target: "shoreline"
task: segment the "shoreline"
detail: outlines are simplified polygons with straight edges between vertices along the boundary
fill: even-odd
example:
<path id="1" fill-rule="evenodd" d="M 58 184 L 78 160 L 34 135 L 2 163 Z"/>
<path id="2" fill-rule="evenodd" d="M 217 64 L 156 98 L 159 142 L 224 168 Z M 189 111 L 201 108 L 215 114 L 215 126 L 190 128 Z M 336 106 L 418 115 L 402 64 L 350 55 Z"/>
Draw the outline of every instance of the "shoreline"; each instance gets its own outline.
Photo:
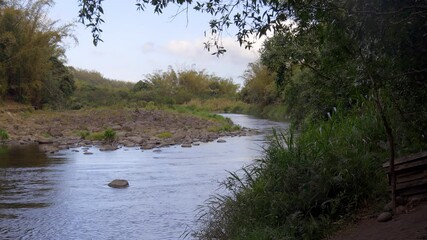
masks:
<path id="1" fill-rule="evenodd" d="M 193 143 L 212 142 L 222 137 L 243 136 L 258 134 L 256 130 L 242 127 L 223 132 L 224 121 L 203 118 L 198 116 L 162 110 L 128 109 L 90 109 L 92 110 L 68 111 L 61 112 L 47 111 L 21 112 L 1 111 L 0 124 L 0 129 L 5 129 L 9 135 L 9 140 L 0 141 L 1 145 L 15 145 L 38 144 L 40 149 L 47 153 L 54 153 L 60 150 L 82 147 L 93 146 L 97 147 L 102 151 L 111 151 L 123 147 L 138 147 L 143 150 L 178 145 L 185 147 L 191 147 Z M 83 132 L 89 134 L 101 133 L 107 129 L 113 130 L 115 137 L 114 141 L 104 141 L 97 139 L 86 139 L 81 136 Z"/>

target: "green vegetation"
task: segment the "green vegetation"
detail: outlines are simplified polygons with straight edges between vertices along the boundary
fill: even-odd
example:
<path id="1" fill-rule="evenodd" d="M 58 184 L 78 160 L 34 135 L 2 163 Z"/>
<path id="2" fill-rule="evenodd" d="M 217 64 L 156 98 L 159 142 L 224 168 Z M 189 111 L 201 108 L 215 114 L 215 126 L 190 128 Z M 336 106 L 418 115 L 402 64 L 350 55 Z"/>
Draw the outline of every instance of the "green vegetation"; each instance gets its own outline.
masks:
<path id="1" fill-rule="evenodd" d="M 350 218 L 359 209 L 378 204 L 382 207 L 388 196 L 386 189 L 387 179 L 381 166 L 388 155 L 388 148 L 384 141 L 386 137 L 380 118 L 376 117 L 376 108 L 372 105 L 362 105 L 360 109 L 345 113 L 340 109 L 334 111 L 329 119 L 320 123 L 307 124 L 297 135 L 293 129 L 286 133 L 276 132 L 272 142 L 266 150 L 263 158 L 239 172 L 233 174 L 222 184 L 229 192 L 223 195 L 215 195 L 208 200 L 205 207 L 201 209 L 199 222 L 201 226 L 193 235 L 201 239 L 322 239 Z M 410 147 L 405 152 L 419 151 L 422 146 L 407 145 L 402 138 L 398 145 Z"/>
<path id="2" fill-rule="evenodd" d="M 233 83 L 231 79 L 223 79 L 214 75 L 207 74 L 203 71 L 189 70 L 176 71 L 170 68 L 165 72 L 157 72 L 146 76 L 145 79 L 136 83 L 133 89 L 135 96 L 139 101 L 154 102 L 162 104 L 182 104 L 190 101 L 193 99 L 200 99 L 202 100 L 218 98 L 231 98 L 235 96 L 238 86 Z"/>
<path id="3" fill-rule="evenodd" d="M 195 98 L 197 99 L 193 99 L 188 102 L 183 104 L 185 106 L 194 109 L 199 109 L 203 111 L 215 112 L 230 113 L 248 113 L 250 108 L 251 108 L 251 105 L 242 101 L 233 99 L 234 98 L 216 98 L 204 100 L 202 100 Z"/>
<path id="4" fill-rule="evenodd" d="M 113 142 L 117 139 L 117 135 L 115 131 L 109 128 L 105 129 L 107 130 L 96 132 L 91 132 L 87 130 L 78 131 L 76 134 L 83 139 L 100 141 Z"/>
<path id="5" fill-rule="evenodd" d="M 82 139 L 88 139 L 88 138 L 90 134 L 91 133 L 87 130 L 81 130 L 83 131 L 79 131 L 75 134 L 78 136 Z"/>
<path id="6" fill-rule="evenodd" d="M 133 83 L 113 80 L 103 77 L 101 73 L 94 71 L 90 71 L 78 69 L 70 69 L 75 79 L 76 84 L 76 89 L 69 101 L 69 108 L 76 110 L 86 107 L 95 108 L 93 107 L 112 106 L 125 106 L 130 105 L 131 99 L 131 90 L 134 84 Z"/>
<path id="7" fill-rule="evenodd" d="M 244 76 L 245 83 L 240 94 L 240 100 L 252 105 L 248 111 L 287 117 L 292 123 L 292 132 L 277 134 L 261 160 L 243 170 L 242 174 L 234 173 L 224 184 L 230 194 L 211 197 L 201 213 L 201 228 L 193 234 L 202 239 L 322 239 L 362 208 L 388 201 L 387 180 L 381 165 L 386 161 L 394 162 L 395 157 L 426 150 L 427 143 L 426 98 L 427 82 L 420 79 L 426 79 L 427 63 L 421 59 L 427 58 L 427 49 L 421 37 L 426 31 L 427 11 L 416 1 L 383 4 L 378 1 L 360 1 L 349 3 L 337 1 L 328 2 L 315 1 L 309 3 L 299 2 L 268 3 L 265 9 L 271 7 L 273 16 L 276 12 L 277 4 L 290 10 L 291 22 L 276 31 L 274 36 L 266 41 L 262 49 L 260 62 L 250 64 Z M 392 201 L 394 199 L 395 181 L 391 170 Z M 225 9 L 221 4 L 213 9 Z"/>
<path id="8" fill-rule="evenodd" d="M 0 1 L 0 100 L 11 99 L 19 102 L 30 103 L 36 108 L 40 108 L 45 105 L 52 108 L 58 108 L 64 105 L 67 98 L 71 95 L 74 90 L 74 81 L 68 70 L 64 65 L 64 50 L 60 42 L 65 38 L 69 36 L 70 29 L 70 25 L 60 26 L 56 26 L 56 23 L 46 18 L 46 13 L 47 9 L 54 2 L 47 0 L 40 0 L 21 3 L 18 1 Z"/>
<path id="9" fill-rule="evenodd" d="M 0 140 L 4 140 L 2 141 L 7 140 L 9 139 L 9 136 L 6 130 L 2 129 L 0 129 Z"/>
<path id="10" fill-rule="evenodd" d="M 145 5 L 154 5 L 155 12 L 160 13 L 170 3 L 185 4 L 215 17 L 210 23 L 214 41 L 205 43 L 207 49 L 216 48 L 216 54 L 226 53 L 219 38 L 228 27 L 236 26 L 239 43 L 250 49 L 252 35 L 264 36 L 271 29 L 275 33 L 263 45 L 259 62 L 250 64 L 244 75 L 245 83 L 240 93 L 236 94 L 238 87 L 228 79 L 223 79 L 203 71 L 189 70 L 176 71 L 171 69 L 150 74 L 136 84 L 107 80 L 99 73 L 65 68 L 60 60 L 62 51 L 58 44 L 68 28 L 58 29 L 41 21 L 38 15 L 50 1 L 38 1 L 23 7 L 4 1 L 0 1 L 0 92 L 3 99 L 11 97 L 17 100 L 31 102 L 35 107 L 52 106 L 55 99 L 66 99 L 73 110 L 88 107 L 144 107 L 148 109 L 166 109 L 195 115 L 224 123 L 220 127 L 209 129 L 216 132 L 236 130 L 227 120 L 208 111 L 252 112 L 277 118 L 287 117 L 293 124 L 289 133 L 276 133 L 263 158 L 238 173 L 232 173 L 224 185 L 230 194 L 211 197 L 200 218 L 201 227 L 192 234 L 200 239 L 320 239 L 328 235 L 336 226 L 350 218 L 361 208 L 386 201 L 387 195 L 385 175 L 380 165 L 385 161 L 390 160 L 392 192 L 395 188 L 393 170 L 394 157 L 425 150 L 427 145 L 427 60 L 427 48 L 425 44 L 427 13 L 424 1 L 321 1 L 233 1 L 227 4 L 214 0 L 198 1 L 147 1 L 137 2 L 138 9 L 144 9 Z M 80 16 L 92 29 L 95 44 L 101 39 L 99 25 L 102 21 L 102 0 L 80 0 L 81 7 Z M 116 134 L 112 129 L 91 133 L 85 131 L 78 133 L 84 139 L 114 141 Z M 73 78 L 68 75 L 70 70 L 76 78 L 75 87 Z"/>
<path id="11" fill-rule="evenodd" d="M 164 72 L 159 71 L 155 73 L 147 75 L 144 80 L 134 83 L 112 80 L 105 78 L 98 72 L 75 69 L 70 70 L 76 79 L 76 89 L 73 95 L 71 96 L 69 105 L 71 109 L 80 109 L 86 107 L 141 107 L 153 110 L 158 109 L 169 108 L 174 105 L 181 104 L 194 106 L 196 102 L 201 109 L 212 111 L 235 110 L 239 109 L 238 105 L 244 105 L 243 103 L 239 103 L 235 100 L 238 86 L 229 79 L 223 79 L 213 75 L 207 74 L 203 71 L 189 70 L 176 71 L 170 68 L 168 71 Z M 205 105 L 201 103 L 210 103 Z"/>
<path id="12" fill-rule="evenodd" d="M 165 139 L 166 138 L 170 138 L 174 135 L 172 133 L 168 132 L 165 132 L 155 135 L 159 138 Z"/>
<path id="13" fill-rule="evenodd" d="M 112 142 L 116 140 L 117 136 L 115 131 L 109 128 L 107 129 L 103 132 L 103 136 L 102 134 L 104 140 L 108 142 Z"/>

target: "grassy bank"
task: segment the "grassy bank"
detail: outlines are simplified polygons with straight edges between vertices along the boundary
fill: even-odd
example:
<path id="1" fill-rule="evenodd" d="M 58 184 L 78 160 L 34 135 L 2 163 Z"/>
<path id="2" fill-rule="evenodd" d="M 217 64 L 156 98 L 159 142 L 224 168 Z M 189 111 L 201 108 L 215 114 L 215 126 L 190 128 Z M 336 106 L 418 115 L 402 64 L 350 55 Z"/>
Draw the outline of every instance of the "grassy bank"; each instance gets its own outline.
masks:
<path id="1" fill-rule="evenodd" d="M 199 230 L 192 234 L 200 239 L 323 239 L 343 223 L 352 218 L 357 211 L 375 203 L 381 205 L 388 200 L 386 177 L 381 165 L 388 157 L 388 149 L 385 143 L 386 137 L 381 124 L 372 106 L 366 106 L 365 110 L 355 111 L 345 115 L 338 110 L 328 120 L 306 125 L 298 135 L 292 130 L 285 133 L 276 132 L 272 141 L 263 158 L 243 169 L 242 174 L 233 174 L 222 184 L 228 191 L 228 195 L 212 196 L 201 210 Z M 399 149 L 404 149 L 405 140 L 399 137 Z M 398 131 L 395 135 L 400 136 Z"/>

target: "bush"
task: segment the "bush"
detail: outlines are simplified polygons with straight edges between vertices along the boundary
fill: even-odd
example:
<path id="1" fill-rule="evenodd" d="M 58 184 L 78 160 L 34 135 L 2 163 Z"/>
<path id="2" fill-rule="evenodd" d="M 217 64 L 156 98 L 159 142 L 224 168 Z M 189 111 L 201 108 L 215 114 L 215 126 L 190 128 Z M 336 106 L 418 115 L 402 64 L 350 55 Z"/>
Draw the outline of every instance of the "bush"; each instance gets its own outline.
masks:
<path id="1" fill-rule="evenodd" d="M 116 140 L 116 132 L 113 130 L 109 128 L 107 129 L 103 132 L 103 139 L 108 142 L 114 142 L 112 141 Z"/>

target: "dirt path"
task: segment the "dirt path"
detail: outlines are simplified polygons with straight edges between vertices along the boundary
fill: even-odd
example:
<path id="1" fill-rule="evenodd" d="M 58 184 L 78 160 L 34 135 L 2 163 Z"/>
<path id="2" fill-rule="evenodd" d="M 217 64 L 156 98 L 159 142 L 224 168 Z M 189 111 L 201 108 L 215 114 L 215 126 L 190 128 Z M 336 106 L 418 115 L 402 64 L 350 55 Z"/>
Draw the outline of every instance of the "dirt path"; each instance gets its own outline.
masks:
<path id="1" fill-rule="evenodd" d="M 411 212 L 393 217 L 392 220 L 383 223 L 377 222 L 375 218 L 363 220 L 339 232 L 329 240 L 414 240 L 427 239 L 427 202 L 425 201 L 414 208 Z"/>

